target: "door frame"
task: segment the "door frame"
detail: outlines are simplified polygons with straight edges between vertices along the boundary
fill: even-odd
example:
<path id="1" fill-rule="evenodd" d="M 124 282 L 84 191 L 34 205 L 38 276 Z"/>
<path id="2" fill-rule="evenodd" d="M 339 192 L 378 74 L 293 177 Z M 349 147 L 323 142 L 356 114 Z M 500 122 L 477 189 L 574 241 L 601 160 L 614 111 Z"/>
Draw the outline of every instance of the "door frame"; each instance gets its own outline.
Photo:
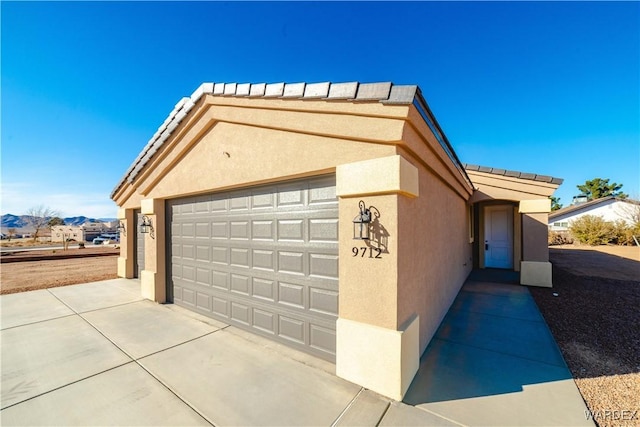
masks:
<path id="1" fill-rule="evenodd" d="M 518 202 L 506 200 L 494 200 L 477 203 L 474 207 L 476 214 L 474 222 L 475 234 L 476 238 L 474 244 L 474 268 L 484 269 L 493 267 L 487 267 L 485 263 L 485 253 L 484 249 L 485 239 L 485 224 L 487 217 L 485 212 L 487 207 L 500 206 L 509 206 L 512 210 L 513 215 L 512 226 L 512 266 L 510 269 L 514 271 L 520 271 L 520 263 L 522 259 L 522 224 L 521 215 L 518 211 Z"/>

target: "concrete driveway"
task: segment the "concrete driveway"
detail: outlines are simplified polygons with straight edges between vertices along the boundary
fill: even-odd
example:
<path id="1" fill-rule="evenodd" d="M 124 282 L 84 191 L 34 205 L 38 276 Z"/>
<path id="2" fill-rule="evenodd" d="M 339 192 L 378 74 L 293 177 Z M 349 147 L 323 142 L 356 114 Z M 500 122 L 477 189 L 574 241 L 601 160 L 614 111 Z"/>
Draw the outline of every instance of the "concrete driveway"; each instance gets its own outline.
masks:
<path id="1" fill-rule="evenodd" d="M 2 356 L 1 405 L 0 420 L 2 425 L 286 425 L 378 424 L 390 405 L 388 400 L 334 376 L 334 365 L 172 305 L 160 305 L 141 299 L 138 281 L 118 279 L 107 281 L 0 296 L 2 325 L 1 338 Z M 425 417 L 438 421 L 438 417 L 425 413 Z"/>
<path id="2" fill-rule="evenodd" d="M 512 361 L 500 346 L 513 347 L 514 341 L 488 337 L 496 318 L 468 314 L 489 307 L 503 306 L 497 315 L 507 319 L 509 301 L 521 307 L 527 297 L 506 295 L 504 290 L 489 285 L 463 290 L 435 339 L 423 356 L 421 367 L 404 402 L 394 402 L 335 376 L 335 365 L 172 305 L 160 305 L 141 299 L 138 280 L 114 280 L 1 296 L 1 425 L 246 425 L 427 425 L 450 426 L 473 425 L 576 425 L 591 424 L 580 420 L 584 406 L 553 341 L 542 333 L 530 345 L 548 348 Z M 552 357 L 537 364 L 524 359 L 543 357 Z M 528 307 L 519 316 L 535 316 Z M 488 347 L 497 354 L 490 356 L 482 347 Z M 527 346 L 526 340 L 518 340 L 516 346 Z M 500 297 L 490 304 L 492 292 Z M 522 374 L 535 365 L 535 373 Z M 523 390 L 523 380 L 532 383 Z M 519 294 L 527 289 L 513 287 Z"/>

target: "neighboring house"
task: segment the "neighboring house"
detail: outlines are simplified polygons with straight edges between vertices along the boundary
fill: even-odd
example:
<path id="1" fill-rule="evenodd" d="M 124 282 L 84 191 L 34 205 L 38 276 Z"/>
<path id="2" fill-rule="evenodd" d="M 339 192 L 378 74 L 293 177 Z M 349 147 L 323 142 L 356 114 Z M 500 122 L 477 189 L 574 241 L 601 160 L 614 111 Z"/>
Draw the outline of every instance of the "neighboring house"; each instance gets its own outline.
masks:
<path id="1" fill-rule="evenodd" d="M 65 240 L 72 239 L 79 242 L 84 241 L 89 242 L 103 234 L 115 234 L 116 232 L 117 221 L 108 223 L 96 222 L 87 222 L 79 226 L 70 226 L 66 225 L 54 226 L 51 229 L 51 242 L 61 242 Z"/>
<path id="2" fill-rule="evenodd" d="M 114 227 L 110 227 L 106 224 L 101 222 L 86 222 L 81 226 L 84 231 L 84 240 L 88 242 L 98 237 L 104 233 L 110 233 L 115 231 Z"/>
<path id="3" fill-rule="evenodd" d="M 76 226 L 59 225 L 51 227 L 51 242 L 62 242 L 66 240 L 69 241 L 73 240 L 78 242 L 85 241 L 85 237 L 84 232 L 82 226 Z"/>
<path id="4" fill-rule="evenodd" d="M 161 303 L 171 302 L 336 363 L 336 375 L 395 399 L 402 399 L 418 368 L 419 360 L 472 268 L 499 268 L 519 271 L 521 284 L 552 286 L 546 233 L 550 196 L 562 181 L 552 177 L 462 164 L 416 86 L 400 86 L 389 83 L 355 83 L 203 84 L 189 97 L 181 99 L 110 194 L 119 207 L 118 218 L 122 226 L 118 276 L 140 279 L 142 296 Z"/>
<path id="5" fill-rule="evenodd" d="M 624 221 L 630 225 L 636 221 L 640 220 L 640 202 L 634 200 L 617 198 L 613 196 L 609 196 L 586 202 L 571 205 L 565 208 L 560 209 L 550 213 L 548 225 L 550 231 L 568 231 L 571 222 L 585 215 L 589 215 L 602 217 L 606 221 L 614 222 L 619 221 Z"/>
<path id="6" fill-rule="evenodd" d="M 106 228 L 108 231 L 109 232 L 114 232 L 117 228 L 118 224 L 118 220 L 114 220 L 110 221 L 102 221 L 102 223 Z"/>

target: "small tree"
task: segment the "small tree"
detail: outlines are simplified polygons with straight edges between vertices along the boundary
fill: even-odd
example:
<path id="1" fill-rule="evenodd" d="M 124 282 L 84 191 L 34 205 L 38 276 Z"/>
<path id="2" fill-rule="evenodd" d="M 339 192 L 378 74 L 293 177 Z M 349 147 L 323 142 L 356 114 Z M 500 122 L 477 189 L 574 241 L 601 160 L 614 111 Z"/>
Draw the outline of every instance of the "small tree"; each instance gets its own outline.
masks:
<path id="1" fill-rule="evenodd" d="M 41 231 L 47 228 L 52 217 L 58 216 L 58 213 L 54 210 L 50 208 L 43 205 L 39 205 L 41 206 L 33 207 L 27 210 L 26 215 L 26 221 L 28 226 L 34 230 L 33 235 L 33 241 L 36 242 L 38 238 Z"/>
<path id="2" fill-rule="evenodd" d="M 9 243 L 10 242 L 12 238 L 16 235 L 16 228 L 11 227 L 13 228 L 8 228 L 7 233 Z"/>
<path id="3" fill-rule="evenodd" d="M 563 206 L 560 202 L 560 198 L 555 196 L 550 196 L 551 204 L 551 210 L 554 211 L 561 209 Z"/>
<path id="4" fill-rule="evenodd" d="M 610 179 L 595 178 L 591 180 L 587 180 L 584 185 L 577 185 L 578 190 L 587 196 L 588 200 L 595 200 L 603 197 L 612 196 L 624 199 L 628 197 L 626 194 L 620 191 L 624 184 L 613 183 L 609 184 Z"/>
<path id="5" fill-rule="evenodd" d="M 60 225 L 65 225 L 65 223 L 63 219 L 57 216 L 53 217 L 48 221 L 48 224 L 49 228 Z"/>

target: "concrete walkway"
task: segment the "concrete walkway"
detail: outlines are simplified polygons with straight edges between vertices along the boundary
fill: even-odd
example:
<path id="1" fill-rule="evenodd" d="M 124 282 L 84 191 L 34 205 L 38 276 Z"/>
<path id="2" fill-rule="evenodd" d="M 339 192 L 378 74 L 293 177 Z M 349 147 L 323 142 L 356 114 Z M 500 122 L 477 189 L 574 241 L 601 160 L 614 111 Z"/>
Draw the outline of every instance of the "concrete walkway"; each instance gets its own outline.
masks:
<path id="1" fill-rule="evenodd" d="M 517 284 L 517 273 L 494 270 L 482 270 L 472 272 L 422 357 L 419 371 L 403 401 L 422 410 L 429 411 L 464 425 L 499 426 L 594 426 L 593 422 L 587 420 L 587 409 L 558 348 L 528 289 Z"/>
<path id="2" fill-rule="evenodd" d="M 391 401 L 334 376 L 334 365 L 172 305 L 158 305 L 140 298 L 138 281 L 119 279 L 1 296 L 1 425 L 372 425 L 587 425 L 584 405 L 557 349 L 525 287 L 469 282 L 460 294 L 435 339 L 424 354 L 420 370 L 403 403 Z M 524 328 L 520 323 L 536 327 Z"/>

